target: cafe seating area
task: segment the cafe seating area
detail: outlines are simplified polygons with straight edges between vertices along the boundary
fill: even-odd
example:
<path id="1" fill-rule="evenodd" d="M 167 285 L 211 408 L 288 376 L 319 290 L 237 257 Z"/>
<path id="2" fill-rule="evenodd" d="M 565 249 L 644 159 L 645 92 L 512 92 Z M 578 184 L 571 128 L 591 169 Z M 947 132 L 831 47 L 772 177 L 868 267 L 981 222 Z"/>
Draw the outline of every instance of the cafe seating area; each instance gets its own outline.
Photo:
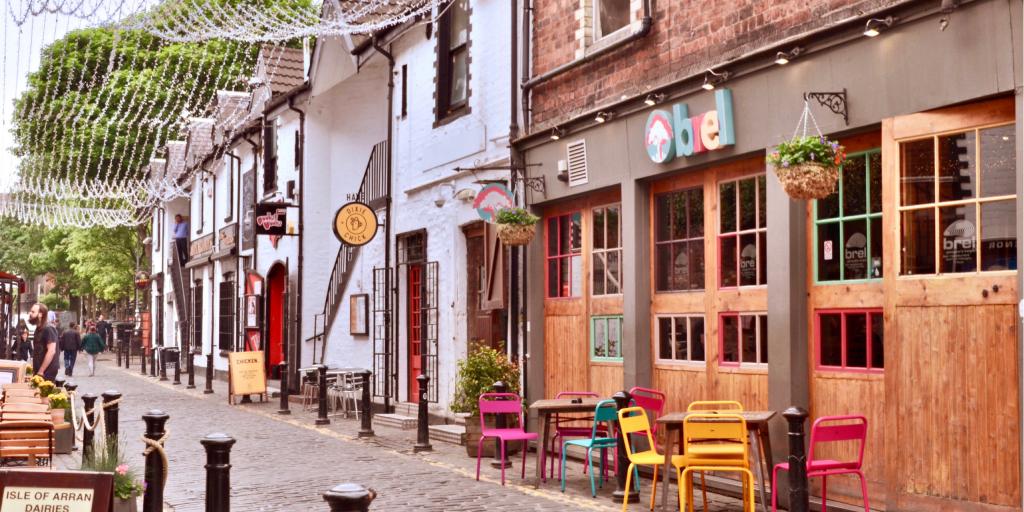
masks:
<path id="1" fill-rule="evenodd" d="M 0 466 L 18 466 L 22 468 L 52 468 L 55 445 L 54 415 L 50 407 L 48 398 L 40 397 L 38 389 L 34 389 L 27 383 L 11 383 L 3 385 L 3 394 L 0 400 Z M 63 408 L 58 410 L 63 422 Z"/>

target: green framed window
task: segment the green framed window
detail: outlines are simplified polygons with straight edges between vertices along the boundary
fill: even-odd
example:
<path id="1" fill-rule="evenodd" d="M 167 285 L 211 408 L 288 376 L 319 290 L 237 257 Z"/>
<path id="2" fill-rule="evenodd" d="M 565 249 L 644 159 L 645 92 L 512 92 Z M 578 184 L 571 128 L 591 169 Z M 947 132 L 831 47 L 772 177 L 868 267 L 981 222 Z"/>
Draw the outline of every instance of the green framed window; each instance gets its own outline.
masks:
<path id="1" fill-rule="evenodd" d="M 591 327 L 590 332 L 591 336 L 591 360 L 598 361 L 622 361 L 622 315 L 591 317 Z"/>
<path id="2" fill-rule="evenodd" d="M 882 212 L 881 189 L 882 173 L 880 148 L 850 155 L 842 167 L 837 191 L 829 197 L 815 201 L 813 234 L 815 250 L 815 279 L 817 283 L 863 281 L 876 280 L 882 278 Z"/>

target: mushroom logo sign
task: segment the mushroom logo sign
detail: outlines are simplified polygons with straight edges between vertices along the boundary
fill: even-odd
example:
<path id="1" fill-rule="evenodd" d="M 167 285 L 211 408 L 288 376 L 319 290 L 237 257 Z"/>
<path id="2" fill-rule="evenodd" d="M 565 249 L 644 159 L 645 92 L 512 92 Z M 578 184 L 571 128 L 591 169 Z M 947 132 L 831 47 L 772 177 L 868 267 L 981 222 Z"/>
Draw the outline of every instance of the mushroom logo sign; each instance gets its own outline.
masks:
<path id="1" fill-rule="evenodd" d="M 514 205 L 511 192 L 503 184 L 492 183 L 482 188 L 476 197 L 473 206 L 484 221 L 491 223 L 495 222 L 495 215 L 498 210 L 510 208 Z"/>
<path id="2" fill-rule="evenodd" d="M 646 121 L 644 142 L 648 155 L 654 163 L 667 163 L 676 158 L 718 149 L 736 144 L 733 123 L 733 110 L 731 89 L 719 89 L 715 91 L 716 109 L 690 117 L 687 104 L 677 104 L 673 106 L 672 113 L 662 110 L 653 110 Z"/>

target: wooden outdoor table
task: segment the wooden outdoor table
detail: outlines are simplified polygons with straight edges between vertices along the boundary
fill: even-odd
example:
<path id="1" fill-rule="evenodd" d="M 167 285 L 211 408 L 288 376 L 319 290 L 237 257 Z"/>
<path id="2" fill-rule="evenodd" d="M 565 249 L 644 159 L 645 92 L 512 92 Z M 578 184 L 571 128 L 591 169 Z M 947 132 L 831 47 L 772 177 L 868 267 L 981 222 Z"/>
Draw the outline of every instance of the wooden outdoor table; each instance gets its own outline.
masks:
<path id="1" fill-rule="evenodd" d="M 765 477 L 774 466 L 769 433 L 769 421 L 777 414 L 773 411 L 723 411 L 723 414 L 738 414 L 743 417 L 746 423 L 749 437 L 755 460 L 755 474 L 758 481 L 762 510 L 767 512 L 768 508 L 766 493 Z M 684 419 L 691 414 L 705 414 L 712 411 L 693 411 L 691 412 L 679 412 L 667 414 L 657 419 L 657 423 L 665 426 L 665 456 L 663 476 L 664 489 L 668 489 L 670 478 L 672 446 L 674 440 L 679 454 L 684 454 L 684 443 L 681 442 Z M 668 492 L 662 492 L 662 509 L 667 511 L 667 504 Z M 762 462 L 767 463 L 767 468 L 762 471 Z M 677 484 L 683 485 L 682 481 Z"/>
<path id="2" fill-rule="evenodd" d="M 550 434 L 550 420 L 552 414 L 565 413 L 592 413 L 602 398 L 583 398 L 581 403 L 573 403 L 572 397 L 562 399 L 546 399 L 535 401 L 529 408 L 537 413 L 542 422 L 541 435 L 539 439 L 538 454 L 538 460 L 536 474 L 538 487 L 545 476 L 544 470 L 547 455 L 546 451 Z"/>

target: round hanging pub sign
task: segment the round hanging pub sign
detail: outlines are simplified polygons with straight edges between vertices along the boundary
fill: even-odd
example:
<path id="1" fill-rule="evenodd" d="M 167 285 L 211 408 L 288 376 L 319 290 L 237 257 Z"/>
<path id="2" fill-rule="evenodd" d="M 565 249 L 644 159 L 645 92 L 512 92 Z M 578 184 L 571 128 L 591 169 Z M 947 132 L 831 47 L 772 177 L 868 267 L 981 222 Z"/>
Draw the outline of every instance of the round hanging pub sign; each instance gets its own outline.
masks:
<path id="1" fill-rule="evenodd" d="M 647 152 L 652 161 L 656 163 L 665 163 L 675 158 L 674 135 L 673 126 L 668 112 L 663 110 L 655 110 L 650 113 L 647 120 L 644 140 Z"/>
<path id="2" fill-rule="evenodd" d="M 338 239 L 346 244 L 354 246 L 361 246 L 370 242 L 374 237 L 378 228 L 378 220 L 374 211 L 367 204 L 360 202 L 351 202 L 344 205 L 337 211 L 334 221 L 334 231 Z"/>

